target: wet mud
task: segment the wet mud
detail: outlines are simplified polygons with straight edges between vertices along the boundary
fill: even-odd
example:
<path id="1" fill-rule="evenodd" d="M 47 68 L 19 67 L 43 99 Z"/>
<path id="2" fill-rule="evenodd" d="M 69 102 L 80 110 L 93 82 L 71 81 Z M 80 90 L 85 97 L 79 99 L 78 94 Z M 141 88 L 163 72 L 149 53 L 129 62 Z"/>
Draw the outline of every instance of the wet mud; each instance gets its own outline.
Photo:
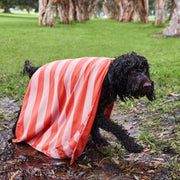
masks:
<path id="1" fill-rule="evenodd" d="M 171 179 L 171 176 L 167 168 L 162 165 L 165 158 L 161 157 L 157 154 L 149 151 L 145 148 L 145 152 L 138 154 L 130 154 L 121 147 L 114 136 L 103 131 L 100 132 L 105 135 L 112 144 L 108 147 L 97 147 L 90 138 L 83 152 L 75 162 L 70 166 L 70 159 L 60 160 L 50 158 L 34 149 L 25 143 L 14 144 L 10 141 L 13 137 L 12 128 L 16 118 L 15 118 L 19 109 L 17 100 L 8 99 L 0 99 L 0 141 L 1 145 L 0 150 L 0 180 L 8 180 L 6 179 L 14 180 L 29 179 L 33 180 L 54 179 L 93 179 L 116 180 L 121 179 L 126 180 L 137 179 L 135 180 L 146 179 L 148 180 L 153 179 Z M 132 136 L 136 136 L 140 130 L 136 126 L 136 117 L 132 116 L 133 118 L 129 121 L 124 123 L 125 126 L 130 132 Z M 116 103 L 113 113 L 112 118 L 117 119 L 120 115 L 117 109 L 119 108 Z M 114 152 L 110 152 L 112 148 Z M 166 158 L 170 158 L 168 155 Z"/>

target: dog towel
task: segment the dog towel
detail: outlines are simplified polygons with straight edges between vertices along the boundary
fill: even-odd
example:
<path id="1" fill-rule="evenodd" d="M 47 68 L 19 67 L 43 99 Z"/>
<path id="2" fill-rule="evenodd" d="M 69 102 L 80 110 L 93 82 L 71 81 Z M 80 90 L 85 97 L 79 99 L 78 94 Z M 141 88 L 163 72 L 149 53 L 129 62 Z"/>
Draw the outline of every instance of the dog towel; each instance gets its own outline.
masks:
<path id="1" fill-rule="evenodd" d="M 62 159 L 65 158 L 71 158 L 71 165 L 77 157 L 81 154 L 88 140 L 95 117 L 101 92 L 102 84 L 112 59 L 101 57 L 83 57 L 85 58 L 60 60 L 52 62 L 43 66 L 36 71 L 30 80 L 26 94 L 24 98 L 22 109 L 16 127 L 16 139 L 12 139 L 14 143 L 16 143 L 24 141 L 39 151 L 50 157 Z M 105 115 L 109 117 L 113 106 L 111 105 L 108 110 L 105 111 Z"/>

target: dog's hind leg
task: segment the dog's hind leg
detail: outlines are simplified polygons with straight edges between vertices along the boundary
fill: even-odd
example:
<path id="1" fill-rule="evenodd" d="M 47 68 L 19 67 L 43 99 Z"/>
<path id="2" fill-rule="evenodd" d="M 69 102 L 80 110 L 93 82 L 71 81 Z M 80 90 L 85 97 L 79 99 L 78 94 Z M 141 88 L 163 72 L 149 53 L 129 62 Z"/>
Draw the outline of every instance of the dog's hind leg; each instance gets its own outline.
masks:
<path id="1" fill-rule="evenodd" d="M 97 126 L 107 131 L 112 133 L 120 140 L 122 145 L 126 148 L 128 152 L 133 153 L 138 153 L 142 152 L 143 148 L 142 146 L 136 143 L 135 139 L 128 134 L 127 130 L 124 129 L 123 126 L 120 126 L 107 118 L 103 113 L 95 115 L 97 116 L 95 120 L 97 124 Z"/>
<path id="2" fill-rule="evenodd" d="M 98 121 L 94 121 L 93 126 L 91 131 L 91 135 L 93 140 L 95 144 L 106 146 L 109 144 L 106 140 L 106 139 L 102 137 L 99 131 L 99 128 L 96 122 Z"/>

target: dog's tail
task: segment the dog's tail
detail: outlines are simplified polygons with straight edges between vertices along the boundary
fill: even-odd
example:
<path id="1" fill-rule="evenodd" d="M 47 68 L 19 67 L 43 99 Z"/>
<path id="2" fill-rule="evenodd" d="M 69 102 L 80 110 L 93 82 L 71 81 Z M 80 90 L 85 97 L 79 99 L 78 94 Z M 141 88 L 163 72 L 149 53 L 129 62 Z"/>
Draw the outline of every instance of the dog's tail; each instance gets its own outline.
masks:
<path id="1" fill-rule="evenodd" d="M 31 78 L 33 74 L 37 71 L 38 68 L 39 70 L 39 67 L 32 67 L 30 64 L 29 60 L 25 60 L 24 68 L 23 73 L 24 76 L 27 72 L 29 76 L 29 78 Z"/>

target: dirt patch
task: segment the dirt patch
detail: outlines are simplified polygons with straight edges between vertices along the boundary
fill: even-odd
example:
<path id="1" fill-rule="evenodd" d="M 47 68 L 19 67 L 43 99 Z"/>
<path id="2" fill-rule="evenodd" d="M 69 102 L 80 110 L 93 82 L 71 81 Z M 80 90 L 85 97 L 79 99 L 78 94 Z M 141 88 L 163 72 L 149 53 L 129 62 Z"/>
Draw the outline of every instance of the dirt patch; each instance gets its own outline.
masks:
<path id="1" fill-rule="evenodd" d="M 0 179 L 36 179 L 110 179 L 114 180 L 121 179 L 125 180 L 136 179 L 163 179 L 163 180 L 175 178 L 178 176 L 172 176 L 172 170 L 167 165 L 175 159 L 179 157 L 177 153 L 173 151 L 166 153 L 162 150 L 153 150 L 151 146 L 151 142 L 144 144 L 144 152 L 137 154 L 129 153 L 123 149 L 115 137 L 111 134 L 107 133 L 102 130 L 101 133 L 105 135 L 111 144 L 109 147 L 96 147 L 93 143 L 90 138 L 83 153 L 80 156 L 73 165 L 69 165 L 69 160 L 59 160 L 50 158 L 35 150 L 25 143 L 15 144 L 11 143 L 12 133 L 12 128 L 15 121 L 15 118 L 19 109 L 17 101 L 7 98 L 0 98 L 0 141 L 1 145 L 0 150 Z M 144 121 L 148 119 L 148 116 L 152 115 L 152 111 L 148 111 L 148 105 L 146 101 L 142 100 L 138 102 L 137 106 L 126 110 L 120 102 L 116 103 L 111 117 L 118 123 L 123 123 L 130 133 L 131 135 L 136 137 L 143 132 L 141 125 L 145 123 Z M 172 122 L 173 115 L 169 115 L 167 125 L 171 126 L 172 131 L 174 125 Z M 161 137 L 166 140 L 167 137 L 167 132 L 161 132 Z M 174 139 L 173 132 L 170 136 Z M 139 142 L 143 143 L 140 137 Z M 156 133 L 155 136 L 159 136 Z"/>

